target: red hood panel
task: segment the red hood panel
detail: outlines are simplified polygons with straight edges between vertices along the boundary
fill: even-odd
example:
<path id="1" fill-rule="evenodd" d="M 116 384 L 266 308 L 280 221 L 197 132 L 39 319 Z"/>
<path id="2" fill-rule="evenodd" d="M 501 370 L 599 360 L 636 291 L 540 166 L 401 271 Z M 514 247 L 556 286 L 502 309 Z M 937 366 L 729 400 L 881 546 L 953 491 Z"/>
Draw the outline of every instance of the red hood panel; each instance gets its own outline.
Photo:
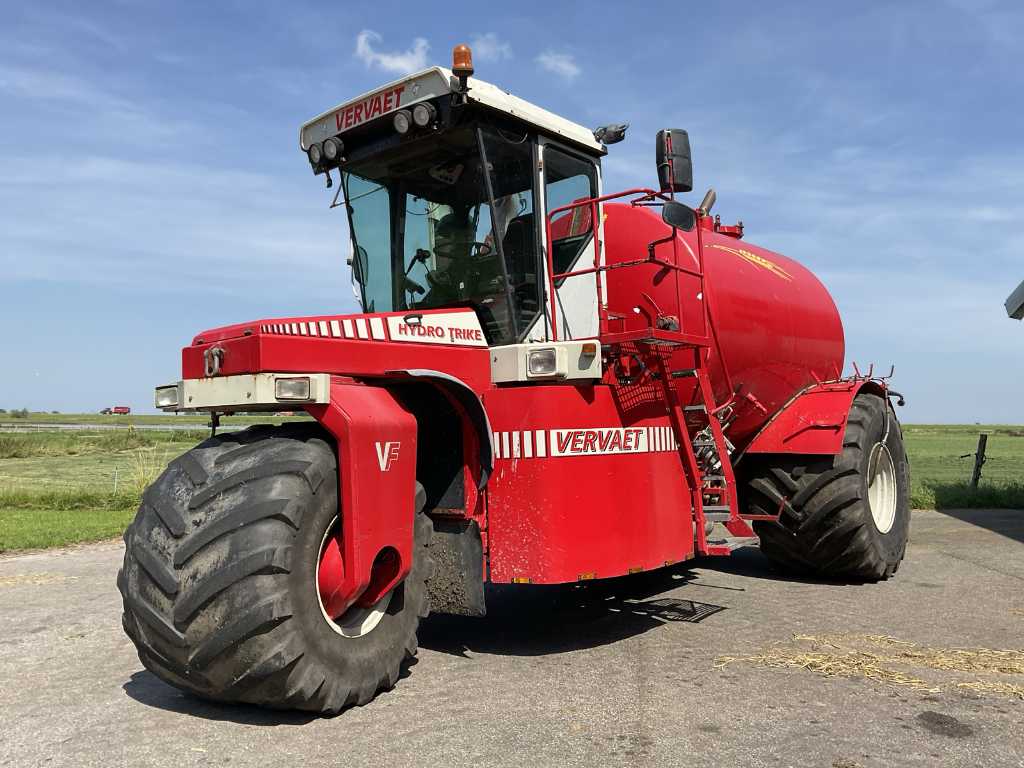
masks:
<path id="1" fill-rule="evenodd" d="M 258 335 L 293 336 L 421 343 L 477 347 L 486 347 L 487 343 L 476 314 L 470 309 L 440 309 L 396 313 L 301 317 L 268 319 L 211 329 L 198 334 L 193 340 L 193 345 L 209 344 L 230 339 Z"/>
<path id="2" fill-rule="evenodd" d="M 206 356 L 214 346 L 220 350 L 215 356 L 221 361 L 217 375 L 263 372 L 319 372 L 358 377 L 379 377 L 400 369 L 435 369 L 459 378 L 480 392 L 490 384 L 490 366 L 487 342 L 475 313 L 470 308 L 395 313 L 267 319 L 208 330 L 196 336 L 192 344 L 182 350 L 183 378 L 203 378 L 206 374 Z"/>

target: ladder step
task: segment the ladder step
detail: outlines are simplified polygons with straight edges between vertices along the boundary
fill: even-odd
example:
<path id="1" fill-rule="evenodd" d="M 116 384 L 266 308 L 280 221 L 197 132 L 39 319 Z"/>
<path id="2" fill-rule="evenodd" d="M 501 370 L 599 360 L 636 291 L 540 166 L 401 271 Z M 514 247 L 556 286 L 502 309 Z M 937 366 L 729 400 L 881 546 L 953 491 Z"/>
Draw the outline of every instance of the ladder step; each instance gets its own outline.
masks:
<path id="1" fill-rule="evenodd" d="M 716 550 L 725 550 L 721 552 L 713 551 L 712 554 L 722 554 L 733 551 L 739 548 L 747 546 L 756 546 L 760 540 L 756 537 L 751 538 L 747 537 L 731 537 L 723 540 L 711 541 L 708 542 L 709 548 L 713 548 Z"/>
<path id="2" fill-rule="evenodd" d="M 681 370 L 671 371 L 671 378 L 680 378 L 692 376 L 696 376 L 696 369 L 679 369 Z"/>
<path id="3" fill-rule="evenodd" d="M 696 440 L 692 443 L 694 447 L 713 447 L 717 444 L 713 441 L 701 440 Z"/>
<path id="4" fill-rule="evenodd" d="M 704 475 L 703 478 L 704 481 L 724 481 L 725 477 L 722 475 Z"/>
<path id="5" fill-rule="evenodd" d="M 706 512 L 704 516 L 706 522 L 727 522 L 732 518 L 729 512 Z"/>
<path id="6" fill-rule="evenodd" d="M 727 505 L 704 505 L 702 509 L 706 512 L 717 512 L 722 511 L 729 512 L 731 508 Z"/>
<path id="7" fill-rule="evenodd" d="M 682 410 L 689 412 L 706 412 L 706 406 L 702 404 L 700 405 L 692 405 L 684 406 Z"/>

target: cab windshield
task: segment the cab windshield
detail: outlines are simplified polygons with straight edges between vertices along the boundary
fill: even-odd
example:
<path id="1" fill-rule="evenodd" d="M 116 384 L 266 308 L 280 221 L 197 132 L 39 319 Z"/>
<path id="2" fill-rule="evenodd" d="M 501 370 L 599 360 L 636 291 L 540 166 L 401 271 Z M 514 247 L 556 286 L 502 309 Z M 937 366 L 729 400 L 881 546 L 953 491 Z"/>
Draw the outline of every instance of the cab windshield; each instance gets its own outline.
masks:
<path id="1" fill-rule="evenodd" d="M 364 312 L 381 312 L 463 306 L 474 308 L 491 345 L 517 342 L 539 310 L 537 239 L 534 221 L 533 144 L 528 135 L 511 133 L 494 127 L 465 126 L 411 141 L 347 166 L 342 175 L 353 244 L 353 276 L 360 287 Z"/>

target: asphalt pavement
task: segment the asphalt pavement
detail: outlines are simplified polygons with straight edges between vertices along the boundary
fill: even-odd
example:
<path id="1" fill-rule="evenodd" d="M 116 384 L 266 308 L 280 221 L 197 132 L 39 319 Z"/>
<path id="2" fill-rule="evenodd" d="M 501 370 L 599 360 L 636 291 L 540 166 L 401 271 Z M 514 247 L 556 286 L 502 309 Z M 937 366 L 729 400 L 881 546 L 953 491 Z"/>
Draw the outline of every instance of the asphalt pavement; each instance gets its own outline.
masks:
<path id="1" fill-rule="evenodd" d="M 143 669 L 120 626 L 120 600 L 114 579 L 123 554 L 120 541 L 0 558 L 0 766 L 313 766 L 777 766 L 860 768 L 899 766 L 1024 766 L 1024 699 L 960 686 L 978 675 L 932 670 L 920 673 L 938 690 L 920 690 L 856 676 L 827 677 L 806 669 L 773 669 L 746 662 L 714 665 L 720 655 L 741 656 L 794 644 L 793 635 L 859 637 L 885 635 L 933 649 L 1024 649 L 1024 511 L 959 512 L 916 512 L 907 560 L 893 581 L 871 585 L 820 584 L 789 579 L 776 573 L 756 549 L 742 549 L 729 558 L 704 560 L 597 589 L 519 587 L 490 590 L 487 619 L 432 616 L 421 626 L 419 658 L 394 690 L 332 719 L 208 703 L 168 687 Z M 1024 675 L 1007 675 L 1005 682 L 1024 687 Z"/>

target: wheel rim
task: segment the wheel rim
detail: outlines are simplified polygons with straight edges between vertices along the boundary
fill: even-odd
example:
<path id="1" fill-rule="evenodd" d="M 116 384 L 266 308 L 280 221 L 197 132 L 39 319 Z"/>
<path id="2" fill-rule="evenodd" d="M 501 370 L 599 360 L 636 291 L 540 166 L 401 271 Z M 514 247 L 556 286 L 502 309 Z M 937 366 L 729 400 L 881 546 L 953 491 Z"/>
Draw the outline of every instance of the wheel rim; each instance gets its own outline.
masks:
<path id="1" fill-rule="evenodd" d="M 892 528 L 895 520 L 897 504 L 897 490 L 895 466 L 888 448 L 880 443 L 875 445 L 869 460 L 868 500 L 873 520 L 878 531 L 883 534 L 888 533 Z"/>
<path id="2" fill-rule="evenodd" d="M 340 542 L 334 534 L 339 522 L 336 516 L 325 531 L 320 547 L 314 581 L 314 587 L 322 616 L 333 631 L 346 638 L 357 638 L 368 634 L 376 628 L 385 615 L 393 594 L 393 590 L 386 594 L 371 607 L 352 606 L 336 619 L 331 617 L 326 607 L 320 576 L 320 568 L 325 562 L 332 563 L 337 567 L 341 565 Z"/>

